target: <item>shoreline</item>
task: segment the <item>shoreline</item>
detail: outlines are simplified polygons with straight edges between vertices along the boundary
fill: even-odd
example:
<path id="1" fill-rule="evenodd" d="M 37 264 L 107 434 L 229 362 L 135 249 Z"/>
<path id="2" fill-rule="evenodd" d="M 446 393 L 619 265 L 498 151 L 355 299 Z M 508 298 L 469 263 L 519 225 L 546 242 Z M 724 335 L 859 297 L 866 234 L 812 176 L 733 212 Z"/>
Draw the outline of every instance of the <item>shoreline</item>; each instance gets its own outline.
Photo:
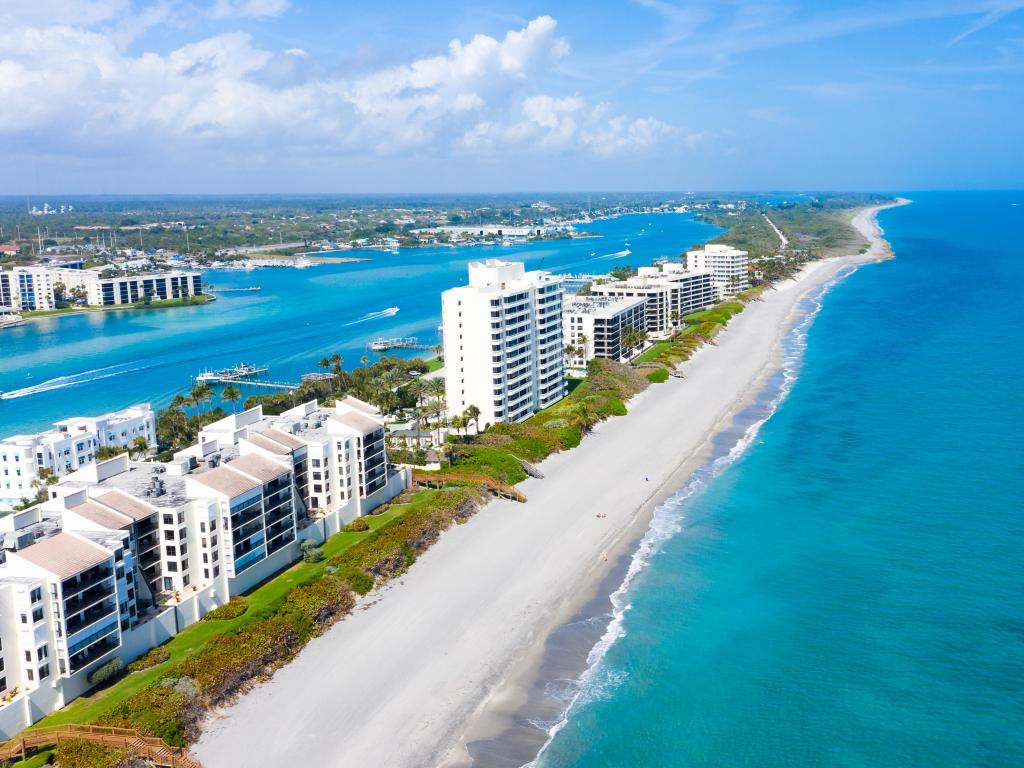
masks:
<path id="1" fill-rule="evenodd" d="M 457 766 L 473 764 L 465 745 L 494 737 L 508 727 L 535 681 L 548 637 L 600 594 L 647 531 L 656 508 L 679 491 L 711 457 L 718 436 L 731 429 L 736 415 L 755 404 L 766 383 L 782 370 L 784 340 L 802 315 L 800 303 L 814 288 L 826 285 L 848 266 L 885 259 L 892 255 L 872 218 L 885 205 L 860 210 L 852 221 L 872 244 L 867 253 L 816 262 L 741 313 L 719 337 L 719 348 L 705 348 L 682 366 L 689 378 L 654 385 L 629 403 L 630 415 L 604 423 L 575 451 L 552 456 L 540 465 L 547 479 L 523 482 L 527 504 L 493 501 L 467 523 L 448 532 L 398 583 L 370 597 L 373 611 L 359 611 L 310 644 L 292 663 L 210 720 L 194 751 L 209 768 L 234 764 L 269 766 L 309 758 L 332 765 Z M 652 453 L 629 451 L 630 444 L 658 446 Z"/>

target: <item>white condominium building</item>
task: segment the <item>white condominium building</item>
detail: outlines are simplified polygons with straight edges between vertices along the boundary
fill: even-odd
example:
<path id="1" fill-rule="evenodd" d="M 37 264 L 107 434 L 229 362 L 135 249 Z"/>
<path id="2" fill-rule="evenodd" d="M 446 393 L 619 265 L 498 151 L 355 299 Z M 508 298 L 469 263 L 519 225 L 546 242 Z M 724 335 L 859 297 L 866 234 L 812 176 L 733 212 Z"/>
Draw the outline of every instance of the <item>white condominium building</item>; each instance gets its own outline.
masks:
<path id="1" fill-rule="evenodd" d="M 601 283 L 596 282 L 590 287 L 594 296 L 621 297 L 638 297 L 646 299 L 646 331 L 654 336 L 668 336 L 680 323 L 685 315 L 703 309 L 716 303 L 718 297 L 712 281 L 712 275 L 709 271 L 691 272 L 685 271 L 680 263 L 668 263 L 659 267 L 640 267 L 637 275 L 626 280 Z"/>
<path id="2" fill-rule="evenodd" d="M 562 316 L 563 291 L 559 279 L 541 271 L 525 272 L 523 264 L 490 260 L 469 263 L 469 285 L 451 289 L 442 293 L 442 314 L 447 402 L 450 414 L 460 414 L 471 405 L 480 409 L 480 425 L 520 421 L 561 399 L 565 395 Z"/>
<path id="3" fill-rule="evenodd" d="M 70 268 L 32 266 L 0 271 L 0 305 L 12 307 L 19 310 L 35 310 L 52 309 L 56 307 L 55 286 L 63 285 L 66 293 L 76 289 L 84 291 L 86 303 L 91 306 L 115 306 L 144 301 L 148 295 L 150 300 L 180 299 L 202 293 L 201 273 L 177 271 L 136 275 L 119 275 L 112 277 L 101 277 L 102 270 L 83 270 Z"/>
<path id="4" fill-rule="evenodd" d="M 749 288 L 748 253 L 724 244 L 708 244 L 702 249 L 687 252 L 687 266 L 689 270 L 708 270 L 712 273 L 714 283 L 723 299 Z"/>
<path id="5" fill-rule="evenodd" d="M 11 436 L 0 440 L 0 511 L 9 510 L 23 499 L 34 497 L 38 489 L 35 485 L 40 469 L 48 469 L 57 477 L 73 471 L 94 460 L 96 450 L 101 447 L 129 448 L 137 437 L 143 437 L 151 447 L 156 445 L 155 416 L 148 402 L 96 417 L 78 417 L 56 422 L 53 429 L 36 434 Z"/>
<path id="6" fill-rule="evenodd" d="M 563 302 L 563 327 L 568 366 L 575 370 L 583 369 L 595 356 L 622 361 L 628 359 L 640 345 L 635 342 L 628 347 L 623 343 L 629 341 L 627 334 L 629 330 L 642 334 L 646 332 L 646 297 L 590 296 L 566 296 Z"/>
<path id="7" fill-rule="evenodd" d="M 300 541 L 321 542 L 353 519 L 392 499 L 410 486 L 410 472 L 390 466 L 384 448 L 384 423 L 375 408 L 352 397 L 326 408 L 313 401 L 276 416 L 264 417 L 260 407 L 227 417 L 204 428 L 199 443 L 176 453 L 170 462 L 132 462 L 127 454 L 88 464 L 48 487 L 49 500 L 0 520 L 0 697 L 0 739 L 7 738 L 90 689 L 89 674 L 116 656 L 129 663 L 234 596 L 249 590 L 301 558 Z"/>

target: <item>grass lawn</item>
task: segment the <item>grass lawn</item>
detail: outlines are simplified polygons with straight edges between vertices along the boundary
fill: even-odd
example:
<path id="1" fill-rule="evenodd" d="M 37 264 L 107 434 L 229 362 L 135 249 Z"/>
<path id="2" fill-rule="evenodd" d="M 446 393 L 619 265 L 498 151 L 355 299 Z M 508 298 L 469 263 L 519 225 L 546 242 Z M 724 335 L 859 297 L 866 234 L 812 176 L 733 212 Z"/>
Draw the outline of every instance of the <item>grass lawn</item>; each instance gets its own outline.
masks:
<path id="1" fill-rule="evenodd" d="M 70 723 L 86 723 L 94 721 L 110 708 L 138 692 L 159 678 L 167 667 L 178 663 L 217 635 L 240 628 L 269 614 L 281 603 L 292 588 L 306 584 L 320 577 L 330 558 L 345 551 L 388 522 L 423 504 L 438 491 L 424 490 L 413 494 L 408 504 L 394 505 L 381 514 L 367 516 L 371 529 L 363 532 L 341 532 L 332 537 L 323 545 L 324 559 L 315 563 L 300 562 L 260 585 L 247 595 L 248 609 L 243 615 L 231 620 L 200 621 L 186 628 L 162 646 L 171 653 L 168 661 L 143 671 L 132 673 L 110 686 L 78 698 L 67 706 L 36 723 L 33 728 Z"/>
<path id="2" fill-rule="evenodd" d="M 635 364 L 656 362 L 661 355 L 672 346 L 672 340 L 665 340 L 656 342 L 648 349 L 632 361 Z"/>
<path id="3" fill-rule="evenodd" d="M 428 373 L 443 369 L 444 367 L 444 361 L 438 357 L 434 357 L 426 360 L 428 367 Z"/>
<path id="4" fill-rule="evenodd" d="M 19 760 L 11 765 L 11 768 L 41 768 L 41 766 L 49 765 L 55 751 L 51 749 L 46 749 L 27 758 L 23 761 Z"/>

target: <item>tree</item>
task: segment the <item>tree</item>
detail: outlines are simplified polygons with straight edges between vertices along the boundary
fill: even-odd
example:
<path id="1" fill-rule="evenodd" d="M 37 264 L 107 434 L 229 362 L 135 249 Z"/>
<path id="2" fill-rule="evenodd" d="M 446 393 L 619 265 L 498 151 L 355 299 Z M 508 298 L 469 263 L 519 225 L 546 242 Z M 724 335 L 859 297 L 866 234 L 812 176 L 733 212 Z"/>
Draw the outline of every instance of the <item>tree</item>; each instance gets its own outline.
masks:
<path id="1" fill-rule="evenodd" d="M 575 407 L 569 418 L 570 425 L 579 428 L 582 434 L 586 434 L 591 430 L 598 420 L 596 415 L 590 407 L 585 401 L 581 401 Z"/>
<path id="2" fill-rule="evenodd" d="M 326 371 L 330 367 L 330 362 L 328 358 L 324 357 L 319 361 L 318 365 Z"/>
<path id="3" fill-rule="evenodd" d="M 212 390 L 209 385 L 202 383 L 194 386 L 190 393 L 192 402 L 197 408 L 201 415 L 202 411 L 202 404 L 212 401 Z"/>
<path id="4" fill-rule="evenodd" d="M 450 424 L 452 428 L 459 432 L 465 429 L 467 425 L 467 420 L 464 416 L 460 415 L 455 415 L 450 418 Z"/>
<path id="5" fill-rule="evenodd" d="M 221 399 L 225 402 L 233 404 L 233 412 L 237 412 L 237 407 L 235 404 L 241 399 L 242 395 L 241 391 L 233 384 L 229 383 L 224 389 L 221 395 Z"/>
<path id="6" fill-rule="evenodd" d="M 104 461 L 124 453 L 124 449 L 119 447 L 111 446 L 101 446 L 94 452 L 94 458 L 98 461 Z"/>
<path id="7" fill-rule="evenodd" d="M 342 367 L 344 360 L 343 356 L 337 353 L 331 355 L 330 360 L 332 371 L 337 377 L 342 371 Z"/>
<path id="8" fill-rule="evenodd" d="M 477 406 L 471 404 L 464 410 L 463 415 L 467 422 L 474 422 L 476 433 L 480 433 L 479 424 L 479 419 L 481 412 Z"/>
<path id="9" fill-rule="evenodd" d="M 130 456 L 134 454 L 136 457 L 143 456 L 149 449 L 149 444 L 147 439 L 143 436 L 137 436 L 132 441 L 129 451 Z"/>

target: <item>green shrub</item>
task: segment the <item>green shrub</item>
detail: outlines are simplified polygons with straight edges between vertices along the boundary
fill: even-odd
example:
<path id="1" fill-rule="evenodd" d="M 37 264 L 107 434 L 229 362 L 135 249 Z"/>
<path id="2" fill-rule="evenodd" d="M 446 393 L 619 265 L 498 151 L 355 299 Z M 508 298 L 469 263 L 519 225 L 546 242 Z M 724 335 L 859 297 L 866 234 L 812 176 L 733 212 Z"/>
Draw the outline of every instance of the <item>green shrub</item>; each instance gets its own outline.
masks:
<path id="1" fill-rule="evenodd" d="M 68 739 L 58 743 L 54 751 L 54 756 L 60 768 L 115 768 L 126 763 L 131 757 L 128 751 L 122 748 L 114 748 L 98 744 L 82 739 Z"/>
<path id="2" fill-rule="evenodd" d="M 180 673 L 193 679 L 198 686 L 206 705 L 214 705 L 239 692 L 244 684 L 254 679 L 266 669 L 290 657 L 300 647 L 300 637 L 294 626 L 285 617 L 275 616 L 262 621 L 250 624 L 239 631 L 218 636 L 183 661 L 177 668 Z"/>
<path id="3" fill-rule="evenodd" d="M 362 532 L 370 529 L 370 523 L 366 517 L 357 517 L 348 524 L 344 526 L 343 530 L 347 532 Z"/>
<path id="4" fill-rule="evenodd" d="M 90 673 L 89 678 L 89 682 L 94 685 L 100 685 L 119 675 L 125 668 L 124 662 L 119 658 L 113 658 Z"/>
<path id="5" fill-rule="evenodd" d="M 311 540 L 304 540 L 300 545 L 304 562 L 318 562 L 324 558 L 324 550 Z"/>
<path id="6" fill-rule="evenodd" d="M 152 649 L 144 655 L 129 664 L 127 668 L 129 672 L 138 672 L 162 664 L 170 659 L 170 652 L 165 648 L 161 646 Z"/>
<path id="7" fill-rule="evenodd" d="M 183 693 L 175 688 L 154 684 L 143 689 L 115 706 L 100 718 L 99 725 L 137 729 L 144 734 L 161 738 L 172 746 L 185 746 L 187 742 L 198 737 L 199 731 L 198 724 L 204 712 L 198 698 Z"/>
<path id="8" fill-rule="evenodd" d="M 229 620 L 237 618 L 243 615 L 248 609 L 248 601 L 243 596 L 236 596 L 231 598 L 228 602 L 206 613 L 203 619 L 216 621 L 221 620 Z"/>
<path id="9" fill-rule="evenodd" d="M 647 379 L 653 383 L 663 383 L 667 381 L 669 377 L 668 371 L 662 368 L 658 368 L 649 372 L 647 375 Z"/>

